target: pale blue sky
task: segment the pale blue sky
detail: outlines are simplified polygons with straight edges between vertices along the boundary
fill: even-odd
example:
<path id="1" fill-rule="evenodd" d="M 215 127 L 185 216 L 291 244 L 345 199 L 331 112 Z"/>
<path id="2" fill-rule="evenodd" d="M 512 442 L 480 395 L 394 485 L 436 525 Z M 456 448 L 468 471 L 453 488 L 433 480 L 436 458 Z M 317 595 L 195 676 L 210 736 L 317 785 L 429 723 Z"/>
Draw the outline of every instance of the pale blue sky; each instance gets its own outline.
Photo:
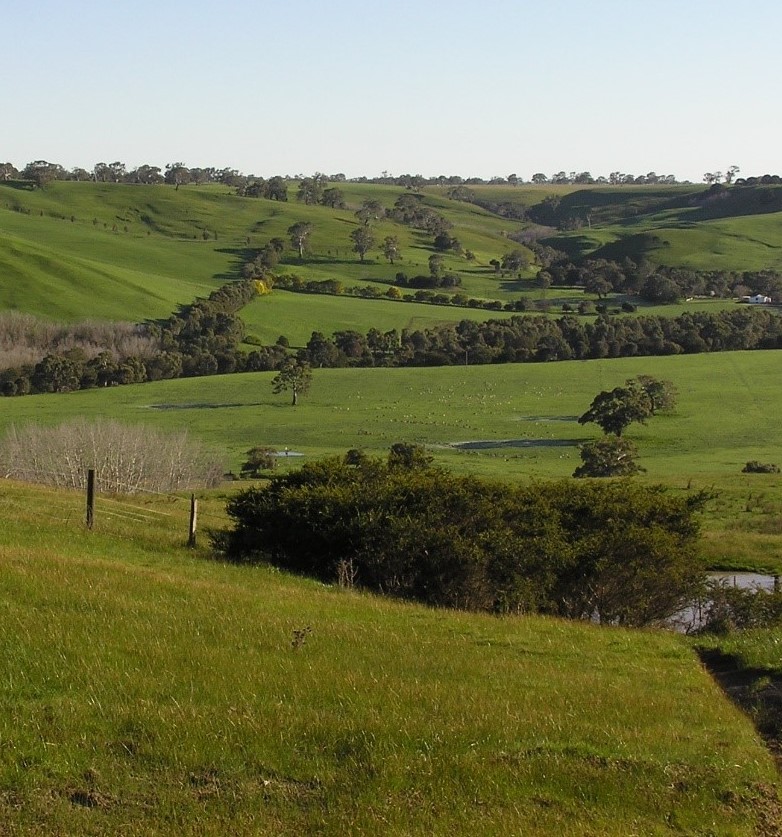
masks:
<path id="1" fill-rule="evenodd" d="M 737 164 L 745 175 L 782 172 L 782 119 L 780 112 L 782 5 L 778 0 L 514 0 L 291 0 L 284 2 L 149 0 L 0 0 L 3 35 L 0 51 L 0 160 L 20 166 L 36 158 L 90 169 L 97 162 L 228 166 L 262 175 L 323 172 L 373 176 L 381 172 L 491 176 L 575 171 L 673 174 L 699 181 L 704 173 Z"/>

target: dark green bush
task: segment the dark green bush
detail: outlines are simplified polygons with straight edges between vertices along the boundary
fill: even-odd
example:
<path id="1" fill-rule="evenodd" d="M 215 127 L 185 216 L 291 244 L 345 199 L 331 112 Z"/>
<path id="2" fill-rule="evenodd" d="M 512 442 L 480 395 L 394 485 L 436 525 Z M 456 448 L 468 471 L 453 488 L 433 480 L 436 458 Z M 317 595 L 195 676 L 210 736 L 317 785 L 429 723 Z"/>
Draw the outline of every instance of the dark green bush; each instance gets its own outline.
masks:
<path id="1" fill-rule="evenodd" d="M 232 560 L 265 561 L 333 583 L 349 561 L 357 585 L 434 605 L 498 612 L 535 612 L 628 625 L 648 625 L 670 616 L 696 595 L 703 577 L 696 555 L 697 526 L 692 516 L 700 498 L 687 500 L 671 496 L 659 488 L 622 483 L 596 484 L 568 481 L 520 487 L 452 475 L 433 468 L 398 468 L 379 459 L 350 457 L 351 465 L 337 458 L 309 464 L 298 471 L 272 477 L 269 486 L 240 492 L 226 506 L 235 528 L 218 534 L 214 543 Z"/>
<path id="2" fill-rule="evenodd" d="M 752 461 L 748 461 L 742 470 L 742 473 L 780 473 L 780 469 L 777 465 L 770 463 L 764 463 L 754 460 Z"/>

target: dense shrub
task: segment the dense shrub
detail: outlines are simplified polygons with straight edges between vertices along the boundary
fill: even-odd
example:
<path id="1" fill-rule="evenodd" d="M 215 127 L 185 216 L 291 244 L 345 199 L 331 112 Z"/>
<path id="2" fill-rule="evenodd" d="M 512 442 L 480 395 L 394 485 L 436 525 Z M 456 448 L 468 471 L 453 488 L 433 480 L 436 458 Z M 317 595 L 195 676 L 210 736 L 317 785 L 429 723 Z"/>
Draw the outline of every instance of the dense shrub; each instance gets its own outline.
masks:
<path id="1" fill-rule="evenodd" d="M 770 463 L 762 463 L 756 460 L 748 461 L 742 469 L 742 473 L 780 473 L 780 469 L 776 464 Z"/>
<path id="2" fill-rule="evenodd" d="M 397 463 L 351 455 L 349 462 L 334 459 L 308 464 L 300 470 L 271 478 L 270 486 L 242 491 L 229 501 L 227 509 L 235 528 L 217 534 L 214 543 L 232 559 L 251 562 L 267 560 L 279 566 L 333 583 L 349 564 L 352 578 L 363 587 L 436 605 L 499 612 L 535 612 L 628 625 L 645 625 L 660 621 L 693 599 L 703 575 L 695 553 L 697 528 L 692 515 L 701 498 L 687 500 L 669 496 L 663 490 L 624 483 L 596 484 L 557 482 L 520 487 L 452 475 L 427 467 L 399 468 Z"/>

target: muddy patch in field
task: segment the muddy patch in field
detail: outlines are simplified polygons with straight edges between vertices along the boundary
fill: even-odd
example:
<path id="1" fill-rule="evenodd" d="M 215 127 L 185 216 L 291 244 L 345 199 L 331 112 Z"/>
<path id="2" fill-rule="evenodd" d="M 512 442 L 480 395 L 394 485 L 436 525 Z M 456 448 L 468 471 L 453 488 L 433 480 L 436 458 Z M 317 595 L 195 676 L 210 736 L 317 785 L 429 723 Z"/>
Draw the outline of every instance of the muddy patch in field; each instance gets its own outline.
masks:
<path id="1" fill-rule="evenodd" d="M 553 423 L 566 422 L 577 422 L 579 417 L 575 416 L 559 415 L 561 416 L 516 416 L 514 420 L 529 422 L 549 422 Z"/>
<path id="2" fill-rule="evenodd" d="M 476 440 L 450 443 L 450 447 L 461 450 L 490 450 L 504 448 L 525 448 L 548 447 L 574 447 L 583 443 L 584 439 L 534 439 L 527 438 L 523 439 L 489 440 Z"/>
<path id="3" fill-rule="evenodd" d="M 208 409 L 217 409 L 246 407 L 259 406 L 260 402 L 257 404 L 244 402 L 240 403 L 189 403 L 167 404 L 154 404 L 148 405 L 149 409 L 160 410 L 175 410 Z"/>

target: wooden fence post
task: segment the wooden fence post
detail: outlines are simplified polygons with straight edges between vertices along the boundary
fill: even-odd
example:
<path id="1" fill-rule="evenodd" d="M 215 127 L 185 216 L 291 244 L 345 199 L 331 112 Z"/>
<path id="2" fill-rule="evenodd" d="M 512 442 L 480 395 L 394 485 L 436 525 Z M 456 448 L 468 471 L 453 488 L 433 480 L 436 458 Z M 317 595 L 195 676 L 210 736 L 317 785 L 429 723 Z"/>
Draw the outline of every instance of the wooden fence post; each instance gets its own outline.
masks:
<path id="1" fill-rule="evenodd" d="M 189 526 L 188 547 L 195 548 L 196 544 L 197 514 L 197 501 L 194 494 L 191 494 L 191 500 L 190 519 Z"/>
<path id="2" fill-rule="evenodd" d="M 95 499 L 95 468 L 89 468 L 87 475 L 87 491 L 86 524 L 87 528 L 91 530 L 93 527 L 94 521 Z"/>

